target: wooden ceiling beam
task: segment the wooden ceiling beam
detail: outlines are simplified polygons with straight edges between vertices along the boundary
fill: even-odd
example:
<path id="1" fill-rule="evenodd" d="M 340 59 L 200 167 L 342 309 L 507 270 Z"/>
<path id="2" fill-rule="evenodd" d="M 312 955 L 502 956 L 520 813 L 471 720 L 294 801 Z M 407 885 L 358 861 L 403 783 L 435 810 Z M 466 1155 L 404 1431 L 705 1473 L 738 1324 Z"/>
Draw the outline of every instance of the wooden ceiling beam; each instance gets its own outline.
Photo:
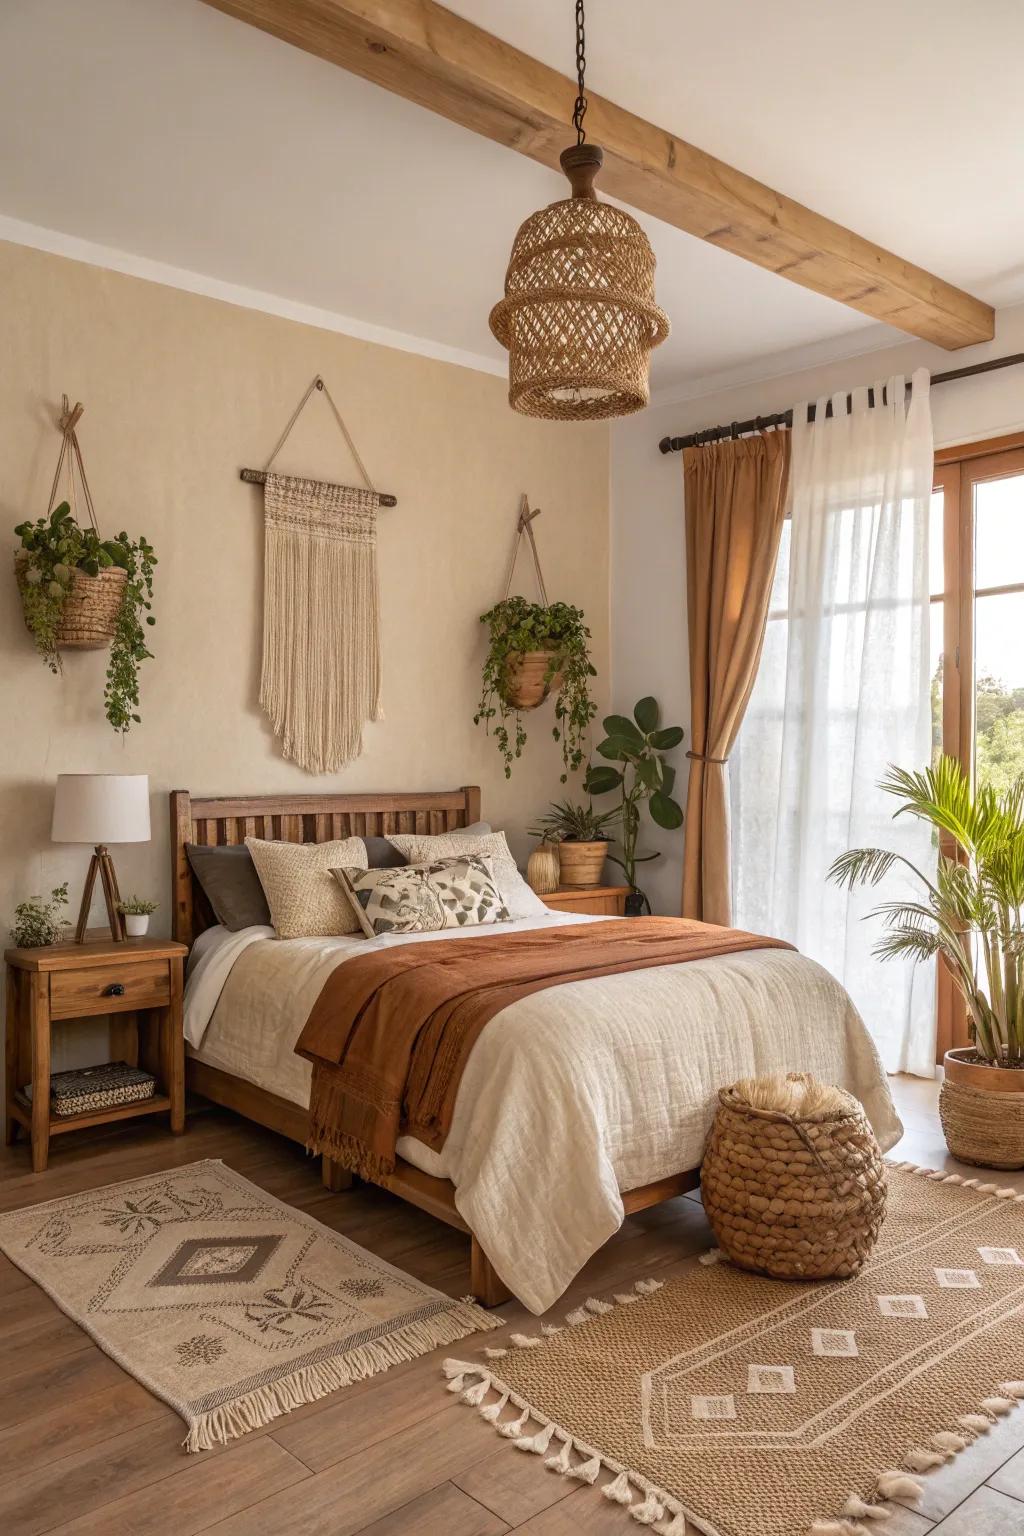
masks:
<path id="1" fill-rule="evenodd" d="M 950 350 L 993 339 L 993 308 L 596 94 L 588 95 L 587 135 L 605 150 L 600 190 L 636 208 L 879 321 Z M 552 168 L 573 135 L 568 123 L 576 82 L 430 0 L 204 0 L 208 4 Z"/>

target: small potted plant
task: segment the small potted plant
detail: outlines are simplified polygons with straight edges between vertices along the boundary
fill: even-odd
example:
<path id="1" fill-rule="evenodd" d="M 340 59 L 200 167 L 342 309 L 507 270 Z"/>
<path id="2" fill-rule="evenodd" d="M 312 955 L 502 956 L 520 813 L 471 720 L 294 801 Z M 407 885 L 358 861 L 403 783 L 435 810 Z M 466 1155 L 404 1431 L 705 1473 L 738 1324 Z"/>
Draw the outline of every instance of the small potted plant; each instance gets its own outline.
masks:
<path id="1" fill-rule="evenodd" d="M 66 929 L 66 922 L 61 910 L 68 905 L 68 882 L 52 889 L 49 902 L 43 902 L 42 897 L 34 897 L 18 904 L 15 909 L 15 918 L 11 930 L 13 946 L 20 948 L 31 948 L 57 944 L 63 939 Z"/>
<path id="2" fill-rule="evenodd" d="M 504 762 L 505 777 L 510 778 L 513 761 L 521 757 L 527 738 L 521 712 L 539 707 L 551 693 L 555 696 L 553 738 L 561 744 L 563 762 L 562 783 L 584 763 L 586 734 L 596 709 L 589 695 L 589 680 L 597 674 L 589 655 L 590 632 L 580 609 L 563 603 L 544 605 L 516 596 L 504 599 L 480 618 L 489 629 L 489 646 L 483 669 L 483 688 L 474 723 L 483 723 L 489 731 L 494 720 L 494 735 Z"/>
<path id="3" fill-rule="evenodd" d="M 985 1167 L 1015 1169 L 1024 1163 L 1024 775 L 1000 793 L 989 785 L 974 787 L 957 760 L 943 755 L 935 766 L 916 773 L 891 766 L 879 789 L 901 801 L 894 815 L 912 815 L 953 841 L 954 854 L 939 851 L 934 876 L 930 878 L 902 855 L 878 848 L 851 849 L 833 862 L 829 876 L 842 886 L 877 886 L 898 864 L 909 870 L 920 894 L 881 903 L 872 915 L 882 918 L 886 930 L 874 950 L 882 960 L 905 956 L 917 961 L 943 956 L 967 1009 L 971 1046 L 946 1051 L 939 1112 L 949 1150 L 960 1161 Z"/>
<path id="4" fill-rule="evenodd" d="M 617 809 L 602 814 L 596 813 L 591 805 L 578 805 L 568 801 L 553 803 L 529 834 L 558 844 L 559 879 L 563 886 L 590 887 L 600 884 L 608 847 L 608 839 L 605 830 L 618 816 Z"/>
<path id="5" fill-rule="evenodd" d="M 590 795 L 620 792 L 620 804 L 614 813 L 620 823 L 618 838 L 622 856 L 608 855 L 624 871 L 630 891 L 625 904 L 626 916 L 636 916 L 650 909 L 650 902 L 636 884 L 636 865 L 656 859 L 661 853 L 641 855 L 637 852 L 641 820 L 641 806 L 646 802 L 652 820 L 664 830 L 675 830 L 683 824 L 683 810 L 672 797 L 676 770 L 661 755 L 681 744 L 685 732 L 678 726 L 659 728 L 660 708 L 654 697 L 647 696 L 636 703 L 633 719 L 613 714 L 602 721 L 607 735 L 595 750 L 603 757 L 620 766 L 589 765 L 584 786 Z"/>
<path id="6" fill-rule="evenodd" d="M 141 662 L 150 657 L 144 629 L 156 623 L 152 613 L 154 550 L 143 535 L 133 542 L 124 531 L 110 539 L 101 539 L 94 527 L 81 528 L 64 500 L 46 517 L 20 523 L 14 530 L 21 542 L 15 557 L 15 573 L 27 626 L 41 655 L 54 674 L 62 670 L 61 652 L 68 648 L 97 649 L 110 646 L 104 693 L 105 713 L 113 728 L 124 735 L 133 723 L 140 723 L 138 673 Z"/>
<path id="7" fill-rule="evenodd" d="M 124 917 L 126 933 L 128 937 L 142 937 L 147 933 L 151 914 L 157 909 L 159 903 L 132 895 L 118 902 L 118 910 Z"/>

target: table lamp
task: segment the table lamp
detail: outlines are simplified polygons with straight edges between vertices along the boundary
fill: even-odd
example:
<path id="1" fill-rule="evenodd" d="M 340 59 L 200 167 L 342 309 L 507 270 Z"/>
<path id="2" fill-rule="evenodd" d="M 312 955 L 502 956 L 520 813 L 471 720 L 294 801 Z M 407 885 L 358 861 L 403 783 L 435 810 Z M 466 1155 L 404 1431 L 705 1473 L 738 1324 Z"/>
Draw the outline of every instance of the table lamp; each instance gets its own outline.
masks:
<path id="1" fill-rule="evenodd" d="M 124 919 L 118 908 L 120 898 L 114 867 L 106 845 L 112 843 L 147 842 L 151 837 L 147 775 L 91 774 L 60 774 L 57 779 L 50 841 L 58 843 L 85 843 L 94 845 L 85 883 L 75 938 L 77 944 L 85 941 L 88 918 L 97 872 L 101 880 L 112 939 L 122 941 L 125 937 Z"/>

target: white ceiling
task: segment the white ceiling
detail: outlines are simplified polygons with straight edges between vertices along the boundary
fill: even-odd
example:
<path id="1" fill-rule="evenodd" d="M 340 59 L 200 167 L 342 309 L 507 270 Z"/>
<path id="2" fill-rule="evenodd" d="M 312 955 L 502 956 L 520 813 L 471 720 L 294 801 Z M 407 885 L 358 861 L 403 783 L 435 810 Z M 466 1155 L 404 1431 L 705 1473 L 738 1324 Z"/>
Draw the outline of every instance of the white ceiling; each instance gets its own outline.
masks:
<path id="1" fill-rule="evenodd" d="M 0 7 L 0 235 L 33 239 L 15 220 L 405 335 L 500 368 L 503 355 L 486 328 L 516 226 L 535 207 L 562 195 L 561 177 L 191 0 L 2 0 Z M 1024 299 L 1024 95 L 1018 81 L 1024 50 L 1024 3 L 1012 0 L 859 0 L 856 6 L 812 0 L 628 0 L 589 0 L 588 83 L 597 90 L 907 258 L 1001 306 Z M 758 377 L 799 356 L 822 360 L 887 344 L 897 333 L 646 217 L 658 260 L 658 292 L 674 331 L 655 359 L 652 383 L 663 392 L 697 392 L 711 376 Z M 573 0 L 455 0 L 455 10 L 564 71 L 573 60 Z"/>

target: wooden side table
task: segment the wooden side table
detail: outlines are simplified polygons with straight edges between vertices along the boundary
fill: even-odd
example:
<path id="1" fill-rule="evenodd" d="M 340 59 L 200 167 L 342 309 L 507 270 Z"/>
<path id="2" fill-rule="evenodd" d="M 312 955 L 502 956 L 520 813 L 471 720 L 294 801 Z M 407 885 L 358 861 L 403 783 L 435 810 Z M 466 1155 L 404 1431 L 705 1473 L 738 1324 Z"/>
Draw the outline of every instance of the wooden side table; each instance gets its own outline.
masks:
<path id="1" fill-rule="evenodd" d="M 625 885 L 619 886 L 604 885 L 593 887 L 563 887 L 541 898 L 546 905 L 554 910 L 592 915 L 624 916 L 625 900 L 631 888 Z"/>
<path id="2" fill-rule="evenodd" d="M 169 1113 L 172 1132 L 184 1130 L 184 1047 L 182 1021 L 183 970 L 187 947 L 173 941 L 144 938 L 114 942 L 105 940 L 6 950 L 6 1140 L 13 1143 L 19 1126 L 31 1133 L 33 1171 L 46 1170 L 50 1136 L 81 1128 L 149 1114 Z M 111 1057 L 152 1072 L 158 1083 L 151 1099 L 60 1117 L 50 1111 L 51 1029 L 53 1021 L 88 1019 L 111 1016 Z M 31 1098 L 23 1089 L 31 1081 Z"/>

